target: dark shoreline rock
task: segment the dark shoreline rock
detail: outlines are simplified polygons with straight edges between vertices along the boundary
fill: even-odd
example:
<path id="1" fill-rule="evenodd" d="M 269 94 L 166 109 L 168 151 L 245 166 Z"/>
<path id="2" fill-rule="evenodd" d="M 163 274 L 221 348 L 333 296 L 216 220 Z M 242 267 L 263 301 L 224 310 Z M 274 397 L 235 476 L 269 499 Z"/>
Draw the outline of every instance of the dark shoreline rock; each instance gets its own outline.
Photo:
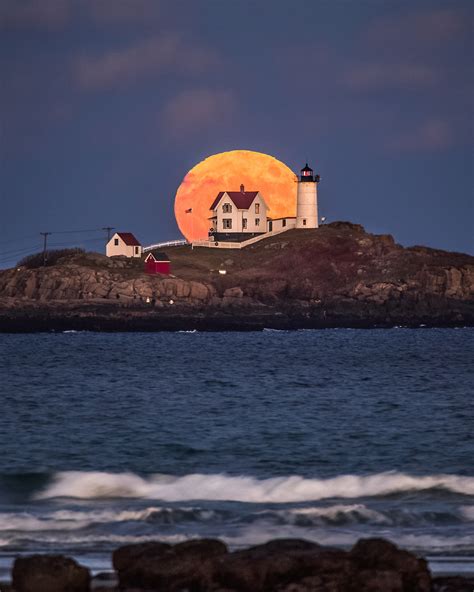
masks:
<path id="1" fill-rule="evenodd" d="M 349 328 L 366 329 L 400 327 L 416 328 L 421 327 L 461 327 L 474 326 L 474 306 L 455 302 L 447 309 L 441 309 L 435 314 L 415 307 L 404 310 L 394 310 L 389 312 L 383 307 L 360 305 L 355 307 L 351 304 L 341 305 L 330 304 L 324 309 L 296 304 L 292 306 L 257 306 L 224 310 L 217 307 L 203 308 L 171 305 L 159 311 L 137 307 L 123 307 L 106 304 L 88 304 L 80 302 L 37 304 L 33 305 L 23 302 L 16 302 L 7 308 L 0 298 L 0 333 L 59 332 L 71 330 L 80 331 L 120 332 L 189 331 L 260 331 L 266 329 L 289 330 L 312 329 Z"/>
<path id="2" fill-rule="evenodd" d="M 85 592 L 91 591 L 156 592 L 465 592 L 472 590 L 474 579 L 457 576 L 432 578 L 425 560 L 383 539 L 360 539 L 350 551 L 331 548 L 301 539 L 277 539 L 247 549 L 229 552 L 225 544 L 216 539 L 196 539 L 173 545 L 159 541 L 128 545 L 117 549 L 113 554 L 113 565 L 117 571 L 118 583 L 113 573 L 91 579 L 89 571 L 71 559 L 62 556 L 40 555 L 17 558 L 13 568 L 13 586 L 4 589 L 14 592 Z"/>
<path id="3" fill-rule="evenodd" d="M 20 557 L 15 560 L 12 571 L 12 587 L 17 592 L 88 592 L 90 588 L 90 574 L 88 569 L 80 565 L 73 559 L 59 555 L 31 555 L 33 556 Z"/>

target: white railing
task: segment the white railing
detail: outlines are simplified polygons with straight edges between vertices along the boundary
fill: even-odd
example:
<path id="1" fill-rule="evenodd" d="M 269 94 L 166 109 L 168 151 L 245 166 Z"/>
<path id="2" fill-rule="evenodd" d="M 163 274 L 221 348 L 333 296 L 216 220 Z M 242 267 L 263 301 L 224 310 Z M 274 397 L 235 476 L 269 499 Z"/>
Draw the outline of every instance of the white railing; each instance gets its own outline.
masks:
<path id="1" fill-rule="evenodd" d="M 192 246 L 195 247 L 219 248 L 234 249 L 242 249 L 242 243 L 238 242 L 223 241 L 219 241 L 211 240 L 213 241 L 205 240 L 199 240 L 197 241 L 193 241 Z"/>
<path id="2" fill-rule="evenodd" d="M 176 246 L 180 246 L 184 245 L 189 244 L 187 240 L 183 239 L 178 240 L 166 241 L 143 247 L 143 252 L 147 252 L 151 250 L 160 248 Z"/>

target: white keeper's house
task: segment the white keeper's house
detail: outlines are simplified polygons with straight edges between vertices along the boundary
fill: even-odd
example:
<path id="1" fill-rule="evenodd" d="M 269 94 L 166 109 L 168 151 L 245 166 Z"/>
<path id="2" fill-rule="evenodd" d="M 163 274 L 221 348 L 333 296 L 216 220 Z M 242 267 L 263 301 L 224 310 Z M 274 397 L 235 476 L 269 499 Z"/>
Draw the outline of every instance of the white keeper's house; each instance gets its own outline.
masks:
<path id="1" fill-rule="evenodd" d="M 106 254 L 108 257 L 119 256 L 123 256 L 131 258 L 136 257 L 141 257 L 143 249 L 141 244 L 131 232 L 116 232 L 107 243 L 106 248 Z"/>
<path id="2" fill-rule="evenodd" d="M 212 215 L 209 219 L 210 223 L 209 235 L 214 237 L 214 240 L 226 240 L 239 241 L 267 232 L 267 214 L 269 210 L 263 197 L 259 191 L 246 191 L 242 184 L 239 191 L 220 191 L 210 208 Z"/>

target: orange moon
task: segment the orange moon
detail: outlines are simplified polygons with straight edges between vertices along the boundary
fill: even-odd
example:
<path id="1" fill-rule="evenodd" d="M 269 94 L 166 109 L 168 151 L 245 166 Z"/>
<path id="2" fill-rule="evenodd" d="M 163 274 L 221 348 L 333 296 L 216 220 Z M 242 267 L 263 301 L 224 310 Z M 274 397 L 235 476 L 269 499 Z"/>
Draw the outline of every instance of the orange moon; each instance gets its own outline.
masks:
<path id="1" fill-rule="evenodd" d="M 220 191 L 239 191 L 241 183 L 245 186 L 245 191 L 260 191 L 269 209 L 269 217 L 274 218 L 296 216 L 296 206 L 297 176 L 284 163 L 267 154 L 245 150 L 234 150 L 213 155 L 200 162 L 187 173 L 177 191 L 174 208 L 176 220 L 181 233 L 190 241 L 207 238 L 212 213 L 209 208 Z"/>

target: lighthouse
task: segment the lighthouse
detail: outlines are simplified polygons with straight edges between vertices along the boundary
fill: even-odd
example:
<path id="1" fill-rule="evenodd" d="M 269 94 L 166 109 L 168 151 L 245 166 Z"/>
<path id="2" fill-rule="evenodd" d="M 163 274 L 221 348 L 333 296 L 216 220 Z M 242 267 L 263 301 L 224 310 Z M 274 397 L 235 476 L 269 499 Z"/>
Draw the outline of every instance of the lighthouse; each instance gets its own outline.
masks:
<path id="1" fill-rule="evenodd" d="M 297 204 L 296 229 L 311 229 L 318 228 L 318 213 L 317 190 L 317 185 L 320 180 L 319 175 L 314 175 L 312 170 L 307 163 L 301 171 L 300 177 L 297 188 Z"/>

